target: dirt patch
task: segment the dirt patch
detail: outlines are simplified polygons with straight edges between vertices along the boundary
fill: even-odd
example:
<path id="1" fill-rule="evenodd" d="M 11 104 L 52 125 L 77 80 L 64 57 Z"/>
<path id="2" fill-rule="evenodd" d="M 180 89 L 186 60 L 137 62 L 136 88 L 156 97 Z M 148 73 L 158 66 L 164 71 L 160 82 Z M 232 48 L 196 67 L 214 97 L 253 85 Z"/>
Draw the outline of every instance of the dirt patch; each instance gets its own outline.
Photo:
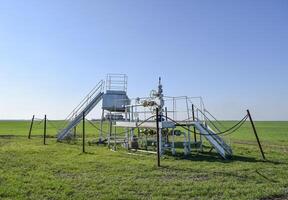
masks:
<path id="1" fill-rule="evenodd" d="M 7 134 L 8 135 L 0 135 L 0 138 L 7 139 L 14 138 L 15 137 L 19 137 L 19 136 Z"/>

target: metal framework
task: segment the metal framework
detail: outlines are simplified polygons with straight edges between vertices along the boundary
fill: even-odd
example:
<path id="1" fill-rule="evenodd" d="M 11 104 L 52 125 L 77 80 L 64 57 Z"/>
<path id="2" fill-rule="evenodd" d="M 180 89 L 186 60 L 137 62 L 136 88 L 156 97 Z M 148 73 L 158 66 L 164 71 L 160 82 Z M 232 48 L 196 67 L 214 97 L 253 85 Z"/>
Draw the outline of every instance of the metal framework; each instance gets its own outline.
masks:
<path id="1" fill-rule="evenodd" d="M 160 156 L 166 152 L 171 150 L 172 156 L 176 154 L 175 142 L 182 141 L 184 155 L 189 155 L 194 147 L 196 151 L 203 151 L 203 138 L 205 138 L 221 157 L 225 159 L 230 159 L 233 153 L 231 148 L 220 135 L 226 133 L 230 134 L 242 126 L 249 116 L 250 120 L 263 157 L 265 158 L 258 136 L 249 111 L 245 117 L 233 127 L 223 132 L 211 121 L 210 117 L 220 124 L 217 120 L 205 107 L 202 97 L 196 97 L 180 96 L 176 97 L 164 95 L 160 77 L 157 90 L 152 90 L 149 97 L 129 99 L 127 95 L 127 83 L 128 77 L 124 74 L 108 74 L 106 78 L 106 92 L 104 92 L 104 81 L 100 81 L 84 99 L 67 117 L 65 126 L 58 135 L 58 141 L 72 135 L 72 131 L 81 120 L 83 121 L 83 152 L 85 152 L 85 117 L 102 99 L 102 113 L 99 134 L 99 143 L 107 141 L 109 147 L 113 144 L 113 149 L 116 150 L 116 145 L 120 143 L 127 149 L 131 149 L 151 152 L 151 147 L 155 152 L 157 147 L 158 166 L 160 166 Z M 109 121 L 109 130 L 106 134 L 106 138 L 104 138 L 103 123 L 104 119 Z M 122 127 L 125 131 L 121 133 L 117 133 L 117 127 Z M 28 138 L 30 137 L 34 119 L 33 115 Z M 107 118 L 104 117 L 105 112 L 108 112 Z M 194 141 L 190 140 L 192 135 L 194 135 Z"/>
<path id="2" fill-rule="evenodd" d="M 112 90 L 123 91 L 127 92 L 127 89 L 128 79 L 127 75 L 123 74 L 115 74 L 109 73 L 111 74 L 107 74 L 106 79 L 106 90 Z"/>

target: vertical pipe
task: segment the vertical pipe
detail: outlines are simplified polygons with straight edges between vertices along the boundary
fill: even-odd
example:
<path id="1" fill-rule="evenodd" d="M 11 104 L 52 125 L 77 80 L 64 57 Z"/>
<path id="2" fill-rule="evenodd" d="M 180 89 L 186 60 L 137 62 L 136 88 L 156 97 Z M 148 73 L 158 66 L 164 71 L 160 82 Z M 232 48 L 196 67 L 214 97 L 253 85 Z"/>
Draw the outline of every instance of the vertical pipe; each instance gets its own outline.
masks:
<path id="1" fill-rule="evenodd" d="M 46 136 L 47 122 L 47 117 L 45 114 L 44 119 L 44 128 L 43 139 L 44 141 L 43 142 L 45 146 L 46 144 Z"/>
<path id="2" fill-rule="evenodd" d="M 186 95 L 186 104 L 187 112 L 188 122 L 190 120 L 190 116 L 189 109 L 188 97 Z"/>
<path id="3" fill-rule="evenodd" d="M 139 121 L 139 120 L 140 112 L 139 114 L 140 110 L 139 113 L 137 108 L 138 108 L 136 105 L 135 109 L 136 117 L 136 123 L 140 122 Z M 138 125 L 137 130 L 138 134 L 138 138 L 140 138 L 140 129 Z M 138 104 L 139 104 L 139 102 L 135 102 Z"/>
<path id="4" fill-rule="evenodd" d="M 129 129 L 127 128 L 125 128 L 126 133 L 125 134 L 125 138 L 126 144 L 125 144 L 127 149 L 129 149 L 129 132 L 128 134 Z M 125 121 L 127 122 L 128 121 L 128 117 L 127 112 L 128 112 L 128 108 L 126 105 L 125 110 Z"/>
<path id="5" fill-rule="evenodd" d="M 117 131 L 117 127 L 115 125 L 114 130 L 114 151 L 116 151 L 116 137 Z"/>
<path id="6" fill-rule="evenodd" d="M 82 134 L 82 152 L 85 153 L 85 113 L 83 110 L 82 117 L 82 124 L 83 122 L 82 129 L 83 127 Z"/>
<path id="7" fill-rule="evenodd" d="M 187 142 L 187 136 L 185 132 L 184 133 L 184 140 L 183 144 L 184 150 L 184 154 L 186 157 L 188 153 Z"/>
<path id="8" fill-rule="evenodd" d="M 134 118 L 134 109 L 132 105 L 131 107 L 131 119 L 133 122 Z"/>
<path id="9" fill-rule="evenodd" d="M 166 106 L 165 108 L 165 118 L 167 122 L 168 120 L 168 111 Z"/>
<path id="10" fill-rule="evenodd" d="M 165 137 L 166 141 L 164 142 L 169 143 L 169 130 L 167 127 L 166 132 L 166 139 Z M 165 109 L 165 120 L 168 121 L 168 111 L 166 106 Z"/>
<path id="11" fill-rule="evenodd" d="M 160 141 L 159 126 L 159 110 L 160 109 L 156 108 L 156 124 L 157 140 L 157 166 L 160 167 Z"/>
<path id="12" fill-rule="evenodd" d="M 33 115 L 30 125 L 30 127 L 28 135 L 28 139 L 31 139 L 31 135 L 34 122 L 35 115 Z"/>
<path id="13" fill-rule="evenodd" d="M 200 151 L 203 152 L 203 147 L 202 134 L 200 134 Z M 204 123 L 205 126 L 205 124 L 199 117 L 199 109 L 196 109 L 196 114 L 198 122 L 200 120 L 201 123 Z"/>
<path id="14" fill-rule="evenodd" d="M 130 141 L 133 141 L 134 133 L 134 128 L 131 128 L 131 131 L 130 135 L 131 133 L 130 137 Z M 131 110 L 131 120 L 134 121 L 134 109 L 132 105 Z"/>
<path id="15" fill-rule="evenodd" d="M 251 123 L 253 130 L 255 136 L 260 150 L 261 152 L 262 158 L 265 160 L 266 159 L 264 153 L 264 152 L 261 145 L 259 138 L 257 133 L 256 128 L 253 121 L 252 117 L 249 110 L 247 110 L 247 113 Z"/>
<path id="16" fill-rule="evenodd" d="M 194 104 L 192 104 L 192 117 L 194 123 L 195 121 L 195 115 Z M 197 142 L 196 131 L 195 125 L 193 126 L 194 136 L 194 142 L 196 143 Z"/>
<path id="17" fill-rule="evenodd" d="M 109 129 L 108 144 L 108 148 L 110 148 L 111 139 L 112 135 L 112 130 L 113 132 L 112 127 L 112 115 L 110 111 L 109 124 Z"/>
<path id="18" fill-rule="evenodd" d="M 102 109 L 101 119 L 100 124 L 100 129 L 99 140 L 99 144 L 102 143 L 103 133 L 103 128 L 104 114 L 104 109 Z"/>
<path id="19" fill-rule="evenodd" d="M 177 121 L 177 101 L 178 100 L 174 99 L 175 100 L 174 104 L 175 108 L 174 109 L 175 115 L 175 119 L 173 120 Z"/>
<path id="20" fill-rule="evenodd" d="M 191 137 L 190 124 L 188 127 L 188 143 L 187 141 L 188 149 L 188 153 L 191 153 Z"/>
<path id="21" fill-rule="evenodd" d="M 172 132 L 172 155 L 175 155 L 176 151 L 175 153 L 175 134 L 174 133 L 175 129 L 173 127 Z"/>
<path id="22" fill-rule="evenodd" d="M 173 96 L 173 120 L 175 120 L 175 98 Z"/>
<path id="23" fill-rule="evenodd" d="M 188 125 L 188 134 L 187 132 L 188 136 L 188 144 L 187 142 L 188 148 L 188 153 L 190 153 L 191 149 L 191 136 L 190 125 Z M 186 123 L 189 123 L 190 119 L 189 107 L 188 98 L 186 95 L 186 103 L 187 113 L 188 121 L 187 119 L 188 122 Z"/>
<path id="24" fill-rule="evenodd" d="M 206 120 L 204 115 L 203 114 L 204 112 L 202 103 L 201 98 L 200 96 L 200 107 L 201 111 L 202 115 L 201 113 L 202 119 L 206 125 Z"/>

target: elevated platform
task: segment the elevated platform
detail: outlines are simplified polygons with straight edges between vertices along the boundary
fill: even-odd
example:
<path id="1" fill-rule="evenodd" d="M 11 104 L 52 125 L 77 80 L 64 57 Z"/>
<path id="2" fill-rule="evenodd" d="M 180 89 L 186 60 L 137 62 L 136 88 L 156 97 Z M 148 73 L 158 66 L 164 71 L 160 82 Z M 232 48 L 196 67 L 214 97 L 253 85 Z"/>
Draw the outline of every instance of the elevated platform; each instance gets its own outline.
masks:
<path id="1" fill-rule="evenodd" d="M 113 125 L 117 127 L 128 128 L 147 128 L 156 129 L 156 123 L 155 121 L 147 122 L 124 122 L 120 121 L 122 122 L 116 122 L 116 125 Z M 164 121 L 159 123 L 159 128 L 174 128 L 176 127 L 174 122 Z"/>
<path id="2" fill-rule="evenodd" d="M 162 121 L 164 122 L 159 122 L 159 128 L 163 128 L 163 129 L 167 128 L 186 127 L 193 126 L 200 132 L 201 136 L 204 136 L 211 145 L 222 158 L 226 159 L 230 159 L 232 156 L 232 150 L 230 146 L 226 144 L 226 142 L 218 135 L 207 125 L 205 125 L 201 122 L 197 121 L 178 121 L 174 122 L 168 121 Z M 156 129 L 156 122 L 154 121 L 150 121 L 146 122 L 116 122 L 116 127 L 129 128 L 139 128 Z"/>

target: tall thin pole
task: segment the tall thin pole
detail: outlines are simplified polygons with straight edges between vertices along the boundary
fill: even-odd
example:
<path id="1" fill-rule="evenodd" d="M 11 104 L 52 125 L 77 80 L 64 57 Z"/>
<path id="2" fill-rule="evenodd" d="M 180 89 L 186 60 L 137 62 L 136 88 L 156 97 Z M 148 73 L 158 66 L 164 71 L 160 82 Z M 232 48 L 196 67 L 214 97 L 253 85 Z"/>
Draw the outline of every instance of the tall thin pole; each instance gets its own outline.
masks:
<path id="1" fill-rule="evenodd" d="M 129 149 L 129 135 L 128 130 L 129 132 L 128 128 L 125 128 L 126 133 L 125 134 L 125 141 L 126 143 L 125 144 L 127 149 Z M 127 109 L 128 109 L 125 105 L 125 119 L 126 123 L 128 120 Z"/>
<path id="2" fill-rule="evenodd" d="M 166 106 L 165 108 L 165 116 L 167 122 L 168 120 L 168 111 Z"/>
<path id="3" fill-rule="evenodd" d="M 157 166 L 160 167 L 160 141 L 159 126 L 159 110 L 160 109 L 156 108 L 156 124 L 157 140 Z"/>
<path id="4" fill-rule="evenodd" d="M 83 125 L 82 126 L 83 130 L 82 131 L 83 136 L 82 134 L 82 152 L 85 153 L 85 113 L 83 110 L 82 121 Z"/>
<path id="5" fill-rule="evenodd" d="M 166 138 L 166 143 L 169 143 L 169 134 L 168 133 L 169 129 L 167 127 Z M 168 121 L 168 111 L 166 106 L 165 109 L 165 120 Z"/>
<path id="6" fill-rule="evenodd" d="M 44 145 L 46 145 L 46 136 L 47 122 L 47 117 L 45 114 L 44 119 L 44 127 L 43 140 Z"/>
<path id="7" fill-rule="evenodd" d="M 256 128 L 253 121 L 252 117 L 249 110 L 247 110 L 248 116 L 250 120 L 253 130 L 255 136 L 260 150 L 262 155 L 262 158 L 265 160 L 266 159 L 264 153 L 264 152 L 261 145 L 259 138 L 257 133 Z"/>
<path id="8" fill-rule="evenodd" d="M 109 124 L 109 135 L 108 139 L 109 137 L 108 142 L 108 148 L 110 148 L 110 144 L 114 141 L 111 141 L 112 135 L 112 130 L 113 132 L 112 127 L 112 115 L 110 111 Z"/>
<path id="9" fill-rule="evenodd" d="M 102 144 L 103 132 L 103 128 L 104 114 L 104 109 L 102 109 L 102 112 L 100 124 L 100 129 L 99 140 L 99 144 Z"/>
<path id="10" fill-rule="evenodd" d="M 33 115 L 30 125 L 29 134 L 28 135 L 28 139 L 31 139 L 31 135 L 34 121 L 35 115 Z"/>
<path id="11" fill-rule="evenodd" d="M 195 121 L 195 115 L 194 104 L 192 104 L 192 117 L 194 123 Z M 194 142 L 197 142 L 196 131 L 195 125 L 193 126 L 194 132 Z"/>
<path id="12" fill-rule="evenodd" d="M 117 128 L 115 125 L 114 130 L 114 151 L 116 151 L 116 150 L 117 142 L 116 144 L 117 141 L 116 140 Z"/>

